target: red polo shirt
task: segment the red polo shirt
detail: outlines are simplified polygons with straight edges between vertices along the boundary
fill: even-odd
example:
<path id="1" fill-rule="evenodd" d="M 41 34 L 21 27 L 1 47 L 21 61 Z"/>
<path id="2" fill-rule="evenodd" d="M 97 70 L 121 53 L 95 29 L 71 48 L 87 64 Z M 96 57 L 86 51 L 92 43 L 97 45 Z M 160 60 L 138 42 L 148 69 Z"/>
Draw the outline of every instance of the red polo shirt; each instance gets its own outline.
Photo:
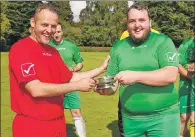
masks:
<path id="1" fill-rule="evenodd" d="M 29 37 L 26 37 L 13 45 L 9 53 L 9 64 L 10 82 L 10 86 L 11 106 L 12 110 L 18 114 L 22 114 L 31 117 L 35 119 L 44 120 L 49 120 L 57 118 L 64 115 L 63 100 L 64 95 L 52 97 L 38 97 L 36 98 L 32 97 L 22 84 L 23 83 L 38 79 L 42 82 L 49 83 L 54 83 L 58 84 L 67 82 L 72 78 L 72 74 L 66 66 L 62 60 L 58 52 L 55 48 L 48 46 L 43 46 L 33 40 Z"/>

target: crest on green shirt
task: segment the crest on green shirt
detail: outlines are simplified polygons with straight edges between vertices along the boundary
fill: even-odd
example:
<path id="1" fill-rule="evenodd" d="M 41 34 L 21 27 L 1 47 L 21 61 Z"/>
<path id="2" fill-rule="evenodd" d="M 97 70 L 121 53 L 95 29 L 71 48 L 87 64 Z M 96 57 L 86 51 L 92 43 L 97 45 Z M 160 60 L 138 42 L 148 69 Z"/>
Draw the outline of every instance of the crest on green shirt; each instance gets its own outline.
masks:
<path id="1" fill-rule="evenodd" d="M 175 52 L 167 52 L 166 55 L 169 63 L 170 62 L 177 62 L 178 58 L 178 54 Z"/>

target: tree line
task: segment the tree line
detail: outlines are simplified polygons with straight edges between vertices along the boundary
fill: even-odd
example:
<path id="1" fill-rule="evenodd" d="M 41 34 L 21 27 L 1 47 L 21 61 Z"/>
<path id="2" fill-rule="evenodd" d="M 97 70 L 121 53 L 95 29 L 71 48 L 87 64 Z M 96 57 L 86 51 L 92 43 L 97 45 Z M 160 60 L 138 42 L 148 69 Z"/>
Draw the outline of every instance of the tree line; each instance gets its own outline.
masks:
<path id="1" fill-rule="evenodd" d="M 70 40 L 74 41 L 78 46 L 86 46 L 107 47 L 111 47 L 120 37 L 123 31 L 127 29 L 127 21 L 128 1 L 86 1 L 86 8 L 82 9 L 79 16 L 80 20 L 79 22 L 73 22 L 73 13 L 70 7 L 69 1 L 48 1 L 48 3 L 53 4 L 56 8 L 59 14 L 59 18 L 64 28 L 64 38 Z M 177 47 L 181 44 L 182 41 L 189 38 L 193 36 L 193 33 L 195 21 L 195 1 L 157 1 L 159 2 L 151 1 L 142 1 L 141 4 L 145 4 L 148 6 L 152 21 L 152 28 L 153 28 L 171 37 Z M 26 36 L 29 35 L 30 18 L 34 12 L 37 6 L 43 2 L 40 1 L 1 1 L 1 41 L 1 51 L 9 51 L 9 50 L 13 43 Z"/>

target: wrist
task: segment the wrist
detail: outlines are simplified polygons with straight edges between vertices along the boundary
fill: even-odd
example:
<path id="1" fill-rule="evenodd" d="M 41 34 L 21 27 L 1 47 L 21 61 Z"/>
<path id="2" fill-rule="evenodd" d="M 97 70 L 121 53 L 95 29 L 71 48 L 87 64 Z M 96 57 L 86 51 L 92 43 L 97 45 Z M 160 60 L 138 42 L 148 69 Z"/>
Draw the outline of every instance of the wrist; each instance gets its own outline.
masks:
<path id="1" fill-rule="evenodd" d="M 192 76 L 191 72 L 187 71 L 187 78 L 191 80 L 192 80 Z"/>

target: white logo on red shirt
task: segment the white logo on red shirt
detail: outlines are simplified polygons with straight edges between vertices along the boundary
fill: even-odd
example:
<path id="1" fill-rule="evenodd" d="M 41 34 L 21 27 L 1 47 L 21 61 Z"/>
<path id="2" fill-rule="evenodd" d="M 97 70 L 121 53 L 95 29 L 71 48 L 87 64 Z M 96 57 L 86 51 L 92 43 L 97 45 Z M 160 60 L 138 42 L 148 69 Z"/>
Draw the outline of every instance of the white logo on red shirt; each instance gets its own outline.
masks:
<path id="1" fill-rule="evenodd" d="M 48 53 L 42 53 L 42 55 L 47 56 L 52 56 L 52 54 Z"/>
<path id="2" fill-rule="evenodd" d="M 21 70 L 24 77 L 32 75 L 35 75 L 36 74 L 35 71 L 34 67 L 35 65 L 31 63 L 26 63 L 21 65 Z"/>

